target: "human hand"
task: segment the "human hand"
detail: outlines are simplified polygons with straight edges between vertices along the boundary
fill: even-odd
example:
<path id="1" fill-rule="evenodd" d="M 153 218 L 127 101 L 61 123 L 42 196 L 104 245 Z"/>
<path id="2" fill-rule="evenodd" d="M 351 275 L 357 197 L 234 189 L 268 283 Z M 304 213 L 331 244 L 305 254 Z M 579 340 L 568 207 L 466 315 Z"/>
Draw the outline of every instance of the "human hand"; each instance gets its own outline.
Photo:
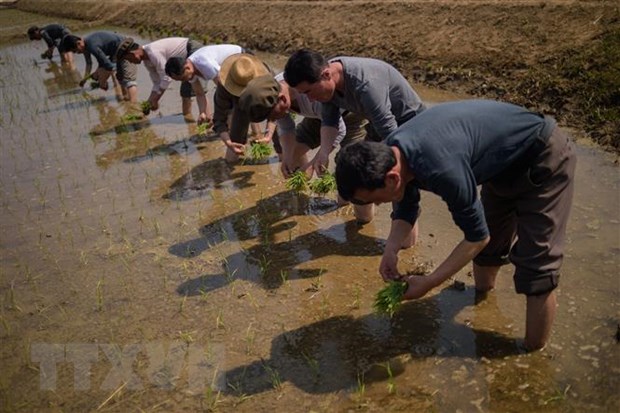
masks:
<path id="1" fill-rule="evenodd" d="M 319 149 L 319 150 L 311 161 L 309 166 L 316 172 L 317 176 L 323 175 L 328 170 L 329 160 L 329 152 Z"/>
<path id="2" fill-rule="evenodd" d="M 425 276 L 413 275 L 407 277 L 405 281 L 408 283 L 408 287 L 404 294 L 403 298 L 407 300 L 414 299 L 418 299 L 426 295 L 431 289 L 435 287 L 432 276 Z"/>
<path id="3" fill-rule="evenodd" d="M 197 124 L 199 125 L 204 123 L 211 124 L 212 124 L 212 116 L 207 115 L 207 114 L 203 112 L 201 113 L 200 113 L 197 120 Z"/>
<path id="4" fill-rule="evenodd" d="M 389 249 L 386 249 L 383 254 L 380 265 L 379 271 L 384 281 L 400 280 L 402 277 L 397 268 L 398 260 L 397 252 L 395 252 Z"/>
<path id="5" fill-rule="evenodd" d="M 245 145 L 240 143 L 234 142 L 231 140 L 229 140 L 225 142 L 226 146 L 236 154 L 241 155 L 245 153 Z"/>
<path id="6" fill-rule="evenodd" d="M 99 81 L 99 86 L 102 90 L 107 91 L 109 89 L 108 82 L 103 82 Z"/>
<path id="7" fill-rule="evenodd" d="M 254 139 L 254 142 L 259 143 L 270 143 L 272 140 L 271 135 L 267 134 L 265 134 L 261 137 L 257 137 L 259 138 Z"/>
<path id="8" fill-rule="evenodd" d="M 87 79 L 83 79 L 79 82 L 79 86 L 81 87 L 84 87 L 87 81 Z"/>
<path id="9" fill-rule="evenodd" d="M 158 110 L 159 107 L 158 102 L 156 99 L 148 99 L 148 101 L 150 105 L 150 109 L 153 110 Z"/>

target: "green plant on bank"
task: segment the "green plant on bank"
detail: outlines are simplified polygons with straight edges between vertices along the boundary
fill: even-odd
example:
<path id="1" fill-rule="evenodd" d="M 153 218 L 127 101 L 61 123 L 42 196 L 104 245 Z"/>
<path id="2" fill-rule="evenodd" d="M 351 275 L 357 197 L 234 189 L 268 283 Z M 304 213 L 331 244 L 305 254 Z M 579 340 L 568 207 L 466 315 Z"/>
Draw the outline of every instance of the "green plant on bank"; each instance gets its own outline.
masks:
<path id="1" fill-rule="evenodd" d="M 251 159 L 255 161 L 259 161 L 267 158 L 271 155 L 272 151 L 271 146 L 265 143 L 259 142 L 252 142 L 249 146 L 247 153 L 247 156 Z"/>
<path id="2" fill-rule="evenodd" d="M 151 110 L 151 103 L 148 101 L 142 101 L 140 104 L 140 106 L 141 110 L 144 115 L 149 115 Z"/>
<path id="3" fill-rule="evenodd" d="M 308 180 L 307 176 L 305 172 L 301 170 L 296 170 L 298 171 L 293 172 L 286 181 L 286 188 L 292 190 L 296 192 L 301 192 L 305 191 L 308 187 Z"/>
<path id="4" fill-rule="evenodd" d="M 400 306 L 407 288 L 408 284 L 402 281 L 390 281 L 387 286 L 382 289 L 377 293 L 373 307 L 378 314 L 387 314 L 391 318 Z"/>
<path id="5" fill-rule="evenodd" d="M 336 188 L 336 182 L 335 175 L 329 172 L 325 172 L 320 178 L 310 181 L 309 186 L 311 191 L 318 195 L 324 195 L 335 190 Z"/>

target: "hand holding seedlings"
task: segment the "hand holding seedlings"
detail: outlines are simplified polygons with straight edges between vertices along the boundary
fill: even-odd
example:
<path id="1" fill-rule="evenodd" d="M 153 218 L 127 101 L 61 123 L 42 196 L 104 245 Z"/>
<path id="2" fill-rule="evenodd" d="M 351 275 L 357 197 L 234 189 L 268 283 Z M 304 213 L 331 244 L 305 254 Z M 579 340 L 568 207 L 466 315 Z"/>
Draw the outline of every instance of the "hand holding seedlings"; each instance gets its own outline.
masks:
<path id="1" fill-rule="evenodd" d="M 248 150 L 248 155 L 252 160 L 259 161 L 264 159 L 270 156 L 272 152 L 271 146 L 265 143 L 255 141 L 250 144 Z"/>
<path id="2" fill-rule="evenodd" d="M 135 121 L 140 120 L 142 119 L 142 115 L 129 113 L 121 117 L 121 122 L 125 123 L 127 122 L 131 122 Z"/>
<path id="3" fill-rule="evenodd" d="M 306 190 L 308 186 L 308 179 L 306 173 L 302 170 L 294 171 L 286 181 L 286 186 L 287 188 L 296 192 L 302 192 Z"/>
<path id="4" fill-rule="evenodd" d="M 197 133 L 201 135 L 206 135 L 208 130 L 212 127 L 212 123 L 208 121 L 204 122 L 203 122 L 197 125 Z"/>
<path id="5" fill-rule="evenodd" d="M 391 318 L 401 305 L 401 303 L 408 288 L 408 283 L 401 281 L 390 281 L 387 285 L 377 293 L 373 307 L 378 314 L 386 314 Z"/>
<path id="6" fill-rule="evenodd" d="M 150 113 L 151 109 L 151 104 L 148 100 L 146 101 L 142 101 L 140 104 L 141 109 L 143 114 L 147 117 Z"/>
<path id="7" fill-rule="evenodd" d="M 329 172 L 325 172 L 320 178 L 310 181 L 309 186 L 312 192 L 320 196 L 324 195 L 335 190 L 336 188 L 336 184 L 335 175 Z"/>

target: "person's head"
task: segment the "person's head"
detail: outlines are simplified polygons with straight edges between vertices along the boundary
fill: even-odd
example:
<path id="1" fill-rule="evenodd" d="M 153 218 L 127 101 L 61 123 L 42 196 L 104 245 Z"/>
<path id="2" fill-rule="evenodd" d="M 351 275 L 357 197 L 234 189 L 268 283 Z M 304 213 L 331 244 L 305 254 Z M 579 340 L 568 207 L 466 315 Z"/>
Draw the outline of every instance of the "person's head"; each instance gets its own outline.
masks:
<path id="1" fill-rule="evenodd" d="M 301 49 L 292 54 L 285 65 L 284 78 L 288 85 L 294 88 L 300 93 L 306 94 L 310 100 L 322 102 L 327 102 L 331 100 L 336 89 L 336 85 L 329 67 L 329 62 L 320 54 L 308 49 Z"/>
<path id="2" fill-rule="evenodd" d="M 28 29 L 27 34 L 30 40 L 41 40 L 42 37 L 40 28 L 37 26 L 32 26 Z"/>
<path id="3" fill-rule="evenodd" d="M 271 74 L 258 77 L 249 82 L 247 86 L 241 94 L 239 98 L 239 108 L 249 115 L 251 122 L 261 122 L 265 120 L 275 120 L 284 117 L 290 108 L 290 98 L 281 84 Z"/>
<path id="4" fill-rule="evenodd" d="M 170 77 L 175 80 L 182 81 L 188 81 L 192 79 L 195 73 L 195 69 L 193 63 L 188 59 L 180 57 L 172 57 L 167 60 L 165 67 L 165 73 Z"/>
<path id="5" fill-rule="evenodd" d="M 76 53 L 84 53 L 86 47 L 85 43 L 83 39 L 79 37 L 74 35 L 68 34 L 63 37 L 59 49 Z"/>
<path id="6" fill-rule="evenodd" d="M 116 60 L 119 61 L 125 59 L 132 63 L 137 64 L 141 63 L 143 58 L 144 54 L 142 47 L 131 38 L 127 38 L 122 41 L 117 50 L 116 55 Z"/>
<path id="7" fill-rule="evenodd" d="M 363 141 L 348 145 L 341 149 L 336 156 L 336 169 L 335 174 L 338 192 L 342 198 L 355 204 L 361 204 L 393 202 L 401 200 L 404 194 L 405 184 L 402 178 L 401 171 L 397 166 L 397 159 L 392 147 L 380 142 Z"/>
<path id="8" fill-rule="evenodd" d="M 258 77 L 271 74 L 267 65 L 258 58 L 252 54 L 246 53 L 238 53 L 230 56 L 223 61 L 220 68 L 219 75 L 220 84 L 231 94 L 235 96 L 240 96 L 244 90 L 252 80 Z"/>

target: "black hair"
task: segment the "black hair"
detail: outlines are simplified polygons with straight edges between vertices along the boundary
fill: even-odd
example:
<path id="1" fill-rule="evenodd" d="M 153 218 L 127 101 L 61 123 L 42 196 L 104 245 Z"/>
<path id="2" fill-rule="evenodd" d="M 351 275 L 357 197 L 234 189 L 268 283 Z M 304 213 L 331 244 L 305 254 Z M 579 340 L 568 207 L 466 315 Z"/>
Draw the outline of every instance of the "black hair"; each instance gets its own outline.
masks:
<path id="1" fill-rule="evenodd" d="M 352 200 L 355 192 L 359 189 L 373 190 L 385 187 L 385 177 L 388 171 L 392 169 L 396 163 L 396 158 L 390 146 L 380 142 L 363 141 L 348 145 L 341 149 L 336 156 L 336 167 L 335 174 L 338 192 L 343 199 L 348 201 Z"/>
<path id="2" fill-rule="evenodd" d="M 69 34 L 66 34 L 62 39 L 59 46 L 59 49 L 67 51 L 75 52 L 77 49 L 78 42 L 82 39 L 81 38 L 77 36 Z"/>
<path id="3" fill-rule="evenodd" d="M 183 70 L 185 63 L 186 59 L 181 57 L 172 57 L 167 60 L 165 67 L 165 73 L 169 76 L 180 76 L 183 74 Z"/>
<path id="4" fill-rule="evenodd" d="M 290 86 L 295 87 L 304 81 L 311 84 L 315 83 L 320 80 L 321 73 L 328 63 L 322 55 L 309 49 L 300 49 L 292 54 L 289 58 L 285 66 L 284 75 L 284 79 Z"/>
<path id="5" fill-rule="evenodd" d="M 128 48 L 126 52 L 130 52 L 138 49 L 140 46 L 139 44 L 134 42 Z"/>
<path id="6" fill-rule="evenodd" d="M 34 35 L 38 33 L 40 29 L 39 28 L 38 26 L 32 26 L 27 30 L 27 34 L 30 40 L 34 40 Z"/>

